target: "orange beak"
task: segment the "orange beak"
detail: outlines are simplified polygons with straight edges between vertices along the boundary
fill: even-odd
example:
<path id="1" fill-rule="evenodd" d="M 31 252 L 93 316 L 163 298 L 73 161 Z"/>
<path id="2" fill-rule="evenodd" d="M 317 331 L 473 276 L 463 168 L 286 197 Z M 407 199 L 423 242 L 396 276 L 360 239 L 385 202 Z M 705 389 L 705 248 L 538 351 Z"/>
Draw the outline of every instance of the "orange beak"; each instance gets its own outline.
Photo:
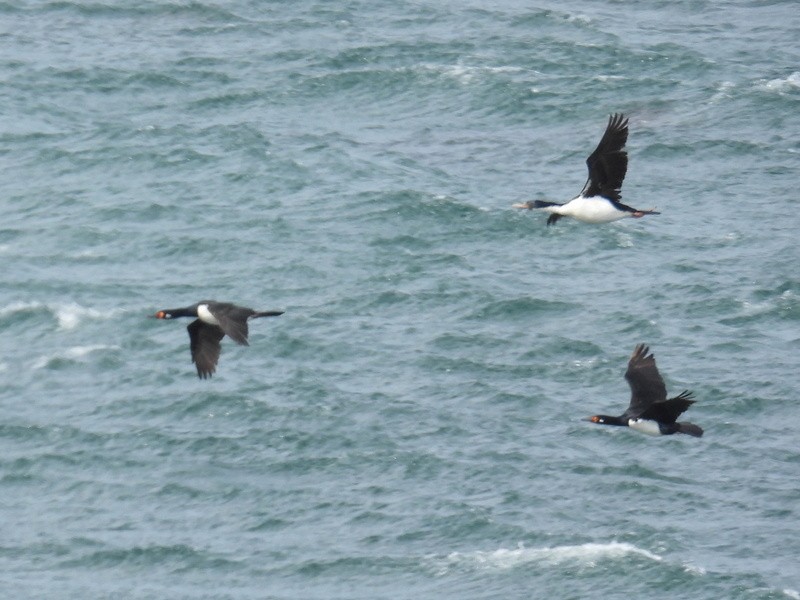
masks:
<path id="1" fill-rule="evenodd" d="M 165 312 L 163 311 L 158 311 L 154 316 L 155 318 L 160 319 L 164 319 L 165 317 Z"/>

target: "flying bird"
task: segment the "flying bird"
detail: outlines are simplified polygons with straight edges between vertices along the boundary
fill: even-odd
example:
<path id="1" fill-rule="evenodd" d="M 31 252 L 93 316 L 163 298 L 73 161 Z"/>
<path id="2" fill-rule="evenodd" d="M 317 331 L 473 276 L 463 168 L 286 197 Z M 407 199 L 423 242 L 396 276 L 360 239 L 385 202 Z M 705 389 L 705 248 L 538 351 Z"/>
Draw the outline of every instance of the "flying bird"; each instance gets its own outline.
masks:
<path id="1" fill-rule="evenodd" d="M 673 398 L 668 399 L 665 384 L 656 366 L 655 358 L 646 345 L 638 343 L 630 359 L 625 375 L 632 392 L 630 403 L 625 412 L 619 416 L 596 415 L 583 419 L 591 422 L 604 425 L 627 426 L 640 432 L 652 435 L 667 435 L 682 433 L 697 437 L 703 436 L 703 428 L 688 422 L 677 422 L 677 418 L 695 402 L 692 392 L 685 391 Z"/>
<path id="2" fill-rule="evenodd" d="M 248 346 L 248 320 L 252 318 L 280 316 L 284 311 L 258 311 L 229 303 L 212 301 L 203 301 L 187 307 L 160 310 L 153 316 L 158 319 L 173 319 L 183 317 L 197 317 L 187 328 L 189 333 L 192 361 L 196 366 L 198 377 L 203 379 L 208 378 L 215 372 L 221 350 L 220 340 L 226 335 L 241 345 Z"/>
<path id="3" fill-rule="evenodd" d="M 661 214 L 654 210 L 639 210 L 621 203 L 621 187 L 627 171 L 628 159 L 625 147 L 628 135 L 628 120 L 622 113 L 616 113 L 610 116 L 606 130 L 598 145 L 586 162 L 589 174 L 586 182 L 580 194 L 565 204 L 538 200 L 513 205 L 514 208 L 539 209 L 551 213 L 546 221 L 548 226 L 554 224 L 561 218 L 567 216 L 586 223 L 607 223 L 627 217 L 639 218 L 649 214 Z"/>

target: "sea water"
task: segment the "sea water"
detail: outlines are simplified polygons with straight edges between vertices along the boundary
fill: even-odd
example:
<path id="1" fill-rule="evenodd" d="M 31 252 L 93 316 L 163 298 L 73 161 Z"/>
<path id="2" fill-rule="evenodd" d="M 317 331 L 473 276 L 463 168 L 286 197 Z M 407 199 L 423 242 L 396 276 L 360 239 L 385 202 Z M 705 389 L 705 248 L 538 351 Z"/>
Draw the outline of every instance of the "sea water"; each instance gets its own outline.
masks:
<path id="1" fill-rule="evenodd" d="M 51 1 L 0 1 L 0 349 L 0 595 L 5 598 L 433 599 L 530 598 L 800 598 L 800 403 L 800 294 L 797 191 L 800 174 L 800 15 L 795 2 L 743 0 L 668 2 L 443 2 Z M 564 202 L 579 192 L 587 176 L 585 163 L 614 111 L 631 118 L 623 202 L 662 214 L 595 227 L 564 219 L 548 229 L 545 215 L 510 208 L 533 198 Z M 622 413 L 631 393 L 622 375 L 635 344 L 649 343 L 672 396 L 690 388 L 698 402 L 682 417 L 705 428 L 704 438 L 644 436 L 626 428 L 595 426 L 581 417 Z M 196 378 L 184 320 L 159 321 L 150 314 L 212 298 L 285 315 L 250 322 L 250 347 L 224 339 L 218 371 L 210 381 Z"/>

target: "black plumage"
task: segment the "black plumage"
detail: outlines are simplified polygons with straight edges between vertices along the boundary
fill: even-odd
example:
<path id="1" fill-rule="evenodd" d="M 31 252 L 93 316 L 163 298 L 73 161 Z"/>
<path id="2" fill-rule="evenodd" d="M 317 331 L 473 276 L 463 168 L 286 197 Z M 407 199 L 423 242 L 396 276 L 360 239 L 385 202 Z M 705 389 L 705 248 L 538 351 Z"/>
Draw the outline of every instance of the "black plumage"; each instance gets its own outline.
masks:
<path id="1" fill-rule="evenodd" d="M 257 311 L 230 303 L 211 301 L 203 301 L 187 307 L 160 310 L 154 316 L 159 319 L 171 319 L 183 317 L 198 317 L 187 328 L 189 335 L 192 360 L 196 367 L 199 378 L 209 378 L 215 372 L 221 351 L 221 340 L 226 335 L 241 345 L 248 345 L 248 320 L 253 318 L 279 316 L 284 311 Z"/>
<path id="2" fill-rule="evenodd" d="M 589 175 L 581 194 L 588 197 L 600 195 L 610 200 L 619 201 L 621 197 L 621 188 L 627 171 L 628 161 L 627 152 L 624 148 L 628 137 L 628 120 L 621 112 L 611 115 L 606 129 L 598 145 L 586 161 Z"/>
<path id="3" fill-rule="evenodd" d="M 683 433 L 698 437 L 702 436 L 703 430 L 699 426 L 686 422 L 677 422 L 678 417 L 690 407 L 695 401 L 691 392 L 685 391 L 673 398 L 667 398 L 666 386 L 656 366 L 654 355 L 645 344 L 637 344 L 629 361 L 625 376 L 631 389 L 631 399 L 628 407 L 621 416 L 596 415 L 585 419 L 598 424 L 624 426 L 630 426 L 641 431 L 664 435 Z M 646 422 L 653 422 L 653 427 L 649 426 Z"/>
<path id="4" fill-rule="evenodd" d="M 628 156 L 625 147 L 628 136 L 628 119 L 621 113 L 615 113 L 610 116 L 605 132 L 597 146 L 587 159 L 588 177 L 580 194 L 565 204 L 540 200 L 530 201 L 520 204 L 514 204 L 515 208 L 544 209 L 550 213 L 547 222 L 548 226 L 555 223 L 564 216 L 570 216 L 578 220 L 593 223 L 609 222 L 626 217 L 638 218 L 650 214 L 660 214 L 656 211 L 635 209 L 621 202 L 621 188 L 628 169 Z M 585 201 L 606 202 L 610 205 L 607 211 L 589 209 Z"/>

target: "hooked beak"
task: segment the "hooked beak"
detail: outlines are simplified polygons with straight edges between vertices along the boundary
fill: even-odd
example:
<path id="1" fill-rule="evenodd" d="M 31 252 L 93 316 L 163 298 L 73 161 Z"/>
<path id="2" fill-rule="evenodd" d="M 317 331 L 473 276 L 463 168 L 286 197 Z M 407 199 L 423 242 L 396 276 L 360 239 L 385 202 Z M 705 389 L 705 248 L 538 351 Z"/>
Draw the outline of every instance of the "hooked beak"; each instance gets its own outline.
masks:
<path id="1" fill-rule="evenodd" d="M 524 203 L 518 203 L 512 204 L 512 208 L 523 209 L 531 209 L 533 208 L 533 204 L 532 200 Z"/>

